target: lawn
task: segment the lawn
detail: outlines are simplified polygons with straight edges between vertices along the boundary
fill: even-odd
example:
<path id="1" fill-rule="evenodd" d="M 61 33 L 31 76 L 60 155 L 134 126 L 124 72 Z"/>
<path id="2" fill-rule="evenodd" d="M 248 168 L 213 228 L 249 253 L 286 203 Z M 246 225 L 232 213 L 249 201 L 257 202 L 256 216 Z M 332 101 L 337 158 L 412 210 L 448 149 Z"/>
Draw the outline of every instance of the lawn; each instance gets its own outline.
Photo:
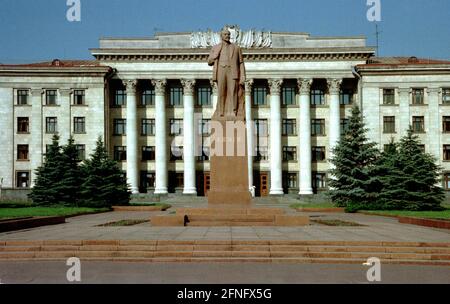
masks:
<path id="1" fill-rule="evenodd" d="M 0 207 L 0 219 L 15 218 L 25 217 L 40 216 L 68 216 L 80 214 L 99 212 L 109 211 L 111 209 L 105 208 L 98 208 L 76 207 L 34 207 L 12 208 L 8 208 Z"/>
<path id="2" fill-rule="evenodd" d="M 378 215 L 398 216 L 413 217 L 421 218 L 438 219 L 450 219 L 450 209 L 445 209 L 447 210 L 439 211 L 405 211 L 401 210 L 381 211 L 363 211 L 366 213 Z"/>

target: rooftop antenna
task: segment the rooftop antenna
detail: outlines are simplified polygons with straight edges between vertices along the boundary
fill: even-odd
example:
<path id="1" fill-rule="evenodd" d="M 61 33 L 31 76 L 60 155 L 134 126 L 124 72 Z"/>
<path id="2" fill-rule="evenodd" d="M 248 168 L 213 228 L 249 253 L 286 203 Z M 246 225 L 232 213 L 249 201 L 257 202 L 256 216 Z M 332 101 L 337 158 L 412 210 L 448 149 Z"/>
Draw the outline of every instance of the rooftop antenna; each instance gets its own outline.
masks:
<path id="1" fill-rule="evenodd" d="M 378 27 L 378 23 L 375 22 L 376 31 L 375 36 L 376 34 L 376 56 L 379 57 L 379 37 L 382 32 L 380 31 L 379 31 Z"/>

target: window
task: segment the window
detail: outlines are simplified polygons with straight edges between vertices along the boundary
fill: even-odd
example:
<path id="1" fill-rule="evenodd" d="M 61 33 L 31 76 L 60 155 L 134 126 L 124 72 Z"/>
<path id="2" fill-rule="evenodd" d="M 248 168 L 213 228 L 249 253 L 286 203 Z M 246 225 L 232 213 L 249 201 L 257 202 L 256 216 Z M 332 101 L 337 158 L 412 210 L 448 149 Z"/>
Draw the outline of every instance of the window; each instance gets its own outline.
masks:
<path id="1" fill-rule="evenodd" d="M 316 162 L 325 161 L 325 147 L 321 146 L 313 146 L 312 149 L 312 161 Z"/>
<path id="2" fill-rule="evenodd" d="M 27 188 L 29 187 L 30 179 L 30 173 L 27 171 L 18 171 L 16 174 L 16 187 L 19 188 Z"/>
<path id="3" fill-rule="evenodd" d="M 445 173 L 444 176 L 443 180 L 444 182 L 444 189 L 446 190 L 450 190 L 450 173 Z"/>
<path id="4" fill-rule="evenodd" d="M 171 149 L 170 157 L 170 161 L 176 161 L 183 160 L 183 146 L 172 146 Z"/>
<path id="5" fill-rule="evenodd" d="M 254 86 L 253 91 L 253 105 L 258 106 L 267 104 L 267 88 L 264 86 L 258 85 L 260 86 Z"/>
<path id="6" fill-rule="evenodd" d="M 324 173 L 316 172 L 312 172 L 312 188 L 316 190 L 318 189 L 322 189 L 326 188 L 326 174 Z"/>
<path id="7" fill-rule="evenodd" d="M 77 154 L 78 152 L 77 156 L 77 159 L 80 161 L 85 160 L 85 145 L 83 144 L 78 144 L 74 146 L 76 146 Z"/>
<path id="8" fill-rule="evenodd" d="M 17 93 L 17 104 L 20 105 L 26 105 L 28 104 L 28 100 L 29 92 L 28 90 L 18 90 Z"/>
<path id="9" fill-rule="evenodd" d="M 212 91 L 210 86 L 199 86 L 197 90 L 197 105 L 202 106 L 211 106 L 211 97 Z"/>
<path id="10" fill-rule="evenodd" d="M 383 132 L 386 133 L 395 133 L 395 116 L 384 116 L 383 119 Z"/>
<path id="11" fill-rule="evenodd" d="M 340 104 L 343 105 L 349 105 L 353 103 L 353 94 L 354 94 L 353 90 L 347 89 L 342 89 L 340 92 Z"/>
<path id="12" fill-rule="evenodd" d="M 126 90 L 122 89 L 118 89 L 114 91 L 113 106 L 117 106 L 118 107 L 126 105 L 126 101 L 127 97 Z"/>
<path id="13" fill-rule="evenodd" d="M 286 106 L 289 105 L 295 105 L 296 103 L 296 90 L 295 86 L 283 86 L 282 89 L 281 95 L 282 101 L 282 105 Z"/>
<path id="14" fill-rule="evenodd" d="M 74 105 L 84 105 L 85 103 L 85 91 L 83 90 L 74 90 Z"/>
<path id="15" fill-rule="evenodd" d="M 198 160 L 201 161 L 207 161 L 209 160 L 210 152 L 210 148 L 207 146 L 202 146 L 202 155 L 197 157 Z"/>
<path id="16" fill-rule="evenodd" d="M 170 119 L 170 135 L 182 135 L 183 133 L 183 120 L 181 119 Z"/>
<path id="17" fill-rule="evenodd" d="M 257 146 L 256 149 L 255 157 L 255 161 L 267 160 L 268 158 L 268 147 L 266 146 Z"/>
<path id="18" fill-rule="evenodd" d="M 283 119 L 282 124 L 282 135 L 286 136 L 291 135 L 296 135 L 296 120 L 294 119 Z"/>
<path id="19" fill-rule="evenodd" d="M 155 135 L 155 120 L 153 119 L 142 119 L 141 122 L 141 135 L 146 136 L 151 136 Z"/>
<path id="20" fill-rule="evenodd" d="M 155 146 L 143 146 L 142 149 L 142 155 L 141 157 L 142 161 L 151 161 L 155 160 Z"/>
<path id="21" fill-rule="evenodd" d="M 443 148 L 443 159 L 446 161 L 450 161 L 450 145 L 444 145 Z"/>
<path id="22" fill-rule="evenodd" d="M 174 86 L 169 88 L 169 98 L 170 106 L 182 106 L 183 104 L 183 88 L 180 86 Z"/>
<path id="23" fill-rule="evenodd" d="M 155 90 L 153 89 L 146 89 L 142 91 L 141 98 L 141 105 L 143 106 L 147 106 L 154 105 L 155 103 Z"/>
<path id="24" fill-rule="evenodd" d="M 126 161 L 126 146 L 114 146 L 114 160 L 117 161 Z"/>
<path id="25" fill-rule="evenodd" d="M 141 171 L 141 177 L 140 181 L 141 187 L 142 189 L 153 188 L 155 187 L 156 177 L 155 172 Z"/>
<path id="26" fill-rule="evenodd" d="M 46 105 L 56 105 L 57 90 L 46 90 Z"/>
<path id="27" fill-rule="evenodd" d="M 113 135 L 126 135 L 126 119 L 114 119 L 113 122 Z"/>
<path id="28" fill-rule="evenodd" d="M 444 116 L 443 119 L 443 132 L 446 133 L 450 133 L 450 116 Z"/>
<path id="29" fill-rule="evenodd" d="M 52 134 L 53 133 L 57 133 L 57 118 L 55 117 L 46 117 L 46 133 Z"/>
<path id="30" fill-rule="evenodd" d="M 311 134 L 314 136 L 321 135 L 325 135 L 325 119 L 312 119 L 311 130 Z"/>
<path id="31" fill-rule="evenodd" d="M 256 119 L 254 120 L 255 126 L 254 131 L 257 136 L 260 137 L 264 136 L 268 136 L 268 124 L 267 119 Z"/>
<path id="32" fill-rule="evenodd" d="M 311 105 L 324 105 L 325 103 L 325 95 L 323 90 L 319 89 L 315 89 L 311 90 Z"/>
<path id="33" fill-rule="evenodd" d="M 287 172 L 283 172 L 283 187 L 286 193 L 290 189 L 294 189 L 298 187 L 297 178 L 297 173 Z"/>
<path id="34" fill-rule="evenodd" d="M 383 104 L 387 105 L 391 105 L 395 104 L 395 89 L 383 89 Z"/>
<path id="35" fill-rule="evenodd" d="M 29 118 L 27 117 L 18 117 L 17 120 L 17 132 L 20 133 L 29 133 Z"/>
<path id="36" fill-rule="evenodd" d="M 211 120 L 209 119 L 201 119 L 198 126 L 199 127 L 198 134 L 201 135 L 207 136 L 210 135 L 211 131 Z"/>
<path id="37" fill-rule="evenodd" d="M 445 104 L 449 105 L 450 103 L 450 88 L 444 88 L 442 91 L 442 103 Z"/>
<path id="38" fill-rule="evenodd" d="M 412 121 L 412 126 L 413 132 L 419 133 L 423 133 L 425 129 L 424 128 L 424 116 L 413 116 Z"/>
<path id="39" fill-rule="evenodd" d="M 77 134 L 81 134 L 85 133 L 85 117 L 74 117 L 74 133 Z"/>
<path id="40" fill-rule="evenodd" d="M 297 159 L 297 148 L 294 146 L 284 146 L 283 149 L 283 161 L 296 161 Z"/>
<path id="41" fill-rule="evenodd" d="M 424 89 L 413 89 L 412 92 L 412 103 L 413 105 L 417 105 L 424 104 Z"/>
<path id="42" fill-rule="evenodd" d="M 29 158 L 29 149 L 28 145 L 17 145 L 17 160 L 28 160 Z"/>
<path id="43" fill-rule="evenodd" d="M 340 125 L 341 135 L 343 135 L 348 131 L 349 127 L 349 119 L 341 119 L 340 121 Z"/>

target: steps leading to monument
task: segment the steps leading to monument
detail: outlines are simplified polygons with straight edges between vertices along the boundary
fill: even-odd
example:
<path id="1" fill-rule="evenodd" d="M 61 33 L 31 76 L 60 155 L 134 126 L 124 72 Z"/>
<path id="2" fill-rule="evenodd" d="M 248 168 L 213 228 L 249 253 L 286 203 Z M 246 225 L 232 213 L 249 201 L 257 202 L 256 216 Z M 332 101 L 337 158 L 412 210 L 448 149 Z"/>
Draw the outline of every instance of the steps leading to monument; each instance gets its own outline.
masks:
<path id="1" fill-rule="evenodd" d="M 279 241 L 213 240 L 181 241 L 161 240 L 139 241 L 97 240 L 75 241 L 0 241 L 0 261 L 23 260 L 59 260 L 71 257 L 77 257 L 83 260 L 131 261 L 156 262 L 244 262 L 299 263 L 363 263 L 370 257 L 377 257 L 384 263 L 427 265 L 441 265 L 450 266 L 450 243 L 375 242 L 315 241 Z"/>

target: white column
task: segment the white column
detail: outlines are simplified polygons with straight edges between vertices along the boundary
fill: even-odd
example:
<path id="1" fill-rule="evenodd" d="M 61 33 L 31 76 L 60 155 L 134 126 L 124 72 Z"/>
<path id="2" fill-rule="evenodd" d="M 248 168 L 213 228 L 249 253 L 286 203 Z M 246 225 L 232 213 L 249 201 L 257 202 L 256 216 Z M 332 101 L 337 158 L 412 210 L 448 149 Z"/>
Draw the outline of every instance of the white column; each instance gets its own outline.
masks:
<path id="1" fill-rule="evenodd" d="M 340 102 L 339 98 L 340 90 L 340 86 L 342 82 L 342 79 L 328 79 L 327 81 L 328 85 L 328 89 L 330 97 L 329 110 L 329 153 L 327 158 L 330 165 L 331 166 L 330 160 L 333 158 L 333 154 L 332 150 L 340 139 Z"/>
<path id="2" fill-rule="evenodd" d="M 126 117 L 126 125 L 127 161 L 127 180 L 131 187 L 132 194 L 136 194 L 139 193 L 138 178 L 138 139 L 137 112 L 136 89 L 137 84 L 137 80 L 133 79 L 134 80 L 124 80 L 123 82 L 126 88 L 127 94 Z"/>
<path id="3" fill-rule="evenodd" d="M 298 79 L 300 99 L 299 103 L 300 107 L 299 132 L 299 143 L 300 151 L 299 155 L 300 159 L 300 188 L 299 195 L 308 195 L 313 194 L 312 188 L 311 167 L 311 126 L 310 103 L 310 90 L 312 82 L 312 79 Z"/>
<path id="4" fill-rule="evenodd" d="M 400 114 L 399 121 L 399 127 L 398 131 L 399 137 L 406 135 L 410 125 L 411 125 L 410 108 L 410 95 L 411 89 L 409 88 L 400 88 L 398 89 L 399 101 L 399 105 L 400 109 L 399 110 Z"/>
<path id="5" fill-rule="evenodd" d="M 44 129 L 43 127 L 42 106 L 42 96 L 45 90 L 39 89 L 31 89 L 31 106 L 32 104 L 30 123 L 30 132 L 33 136 L 31 138 L 31 143 L 29 151 L 31 169 L 30 167 L 31 188 L 35 185 L 36 172 L 35 170 L 42 165 L 43 155 L 43 141 L 42 141 Z"/>
<path id="6" fill-rule="evenodd" d="M 61 109 L 61 114 L 58 120 L 58 132 L 60 135 L 60 140 L 63 145 L 67 144 L 67 142 L 72 133 L 73 118 L 71 115 L 71 95 L 72 89 L 60 89 L 60 99 L 59 101 Z"/>
<path id="7" fill-rule="evenodd" d="M 245 81 L 245 112 L 246 126 L 247 130 L 246 131 L 247 145 L 248 167 L 248 176 L 249 190 L 253 193 L 252 189 L 253 185 L 253 157 L 254 151 L 253 124 L 252 115 L 251 94 L 253 82 L 253 78 Z"/>
<path id="8" fill-rule="evenodd" d="M 212 79 L 210 79 L 210 82 L 212 90 L 212 98 L 213 114 L 215 111 L 217 106 L 218 94 L 218 89 L 217 82 L 212 81 Z"/>
<path id="9" fill-rule="evenodd" d="M 193 96 L 195 87 L 195 79 L 180 79 L 183 86 L 183 90 L 184 118 L 183 123 L 184 127 L 183 140 L 183 150 L 184 172 L 184 185 L 183 194 L 193 195 L 197 195 L 196 187 L 195 164 L 195 144 L 194 139 L 195 135 L 194 126 L 194 100 Z"/>
<path id="10" fill-rule="evenodd" d="M 270 176 L 271 183 L 270 184 L 270 195 L 280 195 L 284 194 L 282 186 L 282 162 L 281 129 L 280 93 L 281 89 L 282 79 L 270 79 L 269 82 L 271 98 L 270 99 L 270 162 L 271 171 Z"/>
<path id="11" fill-rule="evenodd" d="M 155 88 L 155 136 L 156 149 L 155 154 L 155 175 L 156 177 L 155 194 L 168 194 L 168 189 L 167 184 L 168 180 L 167 171 L 167 155 L 168 153 L 166 141 L 166 122 L 165 99 L 165 95 L 166 79 L 158 79 L 151 81 Z"/>
<path id="12" fill-rule="evenodd" d="M 426 128 L 429 145 L 429 150 L 425 152 L 432 154 L 440 163 L 442 159 L 441 153 L 442 121 L 439 109 L 439 88 L 428 88 L 427 93 L 429 110 L 428 111 L 429 115 L 428 119 L 425 117 L 425 126 Z"/>

